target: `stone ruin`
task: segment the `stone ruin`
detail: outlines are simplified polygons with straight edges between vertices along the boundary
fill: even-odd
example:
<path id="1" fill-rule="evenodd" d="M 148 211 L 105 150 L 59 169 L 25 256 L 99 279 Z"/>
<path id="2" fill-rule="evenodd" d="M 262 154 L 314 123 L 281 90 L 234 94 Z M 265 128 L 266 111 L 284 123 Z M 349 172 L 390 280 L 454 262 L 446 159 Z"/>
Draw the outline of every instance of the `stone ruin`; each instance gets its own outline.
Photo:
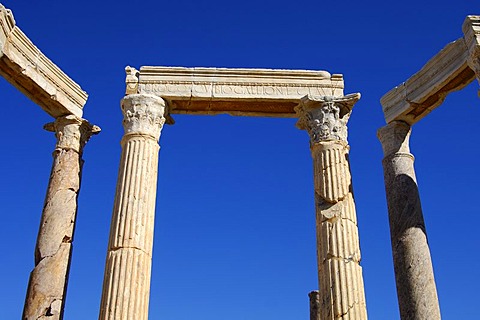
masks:
<path id="1" fill-rule="evenodd" d="M 310 320 L 345 319 L 363 320 L 367 318 L 357 223 L 348 156 L 347 123 L 354 104 L 361 98 L 359 93 L 344 95 L 343 76 L 322 71 L 292 70 L 144 67 L 138 69 L 126 67 L 126 91 L 121 103 L 125 133 L 121 141 L 122 151 L 108 247 L 99 319 L 148 319 L 148 313 L 159 144 L 160 135 L 165 123 L 173 124 L 172 114 L 185 114 L 261 116 L 298 118 L 297 127 L 309 135 L 314 172 L 319 290 L 310 292 Z M 17 26 L 11 12 L 0 4 L 0 74 L 56 120 L 44 128 L 54 132 L 57 140 L 53 155 L 53 164 L 35 250 L 35 266 L 31 272 L 22 319 L 62 319 L 83 161 L 83 148 L 91 136 L 101 132 L 99 128 L 81 117 L 88 96 L 80 87 L 45 56 Z M 385 154 L 383 162 L 398 300 L 402 319 L 441 319 L 432 266 L 413 163 L 414 158 L 409 149 L 410 127 L 441 104 L 448 93 L 461 89 L 475 79 L 480 80 L 480 16 L 467 16 L 463 26 L 464 37 L 446 46 L 412 77 L 386 94 L 381 100 L 387 125 L 377 131 Z"/>

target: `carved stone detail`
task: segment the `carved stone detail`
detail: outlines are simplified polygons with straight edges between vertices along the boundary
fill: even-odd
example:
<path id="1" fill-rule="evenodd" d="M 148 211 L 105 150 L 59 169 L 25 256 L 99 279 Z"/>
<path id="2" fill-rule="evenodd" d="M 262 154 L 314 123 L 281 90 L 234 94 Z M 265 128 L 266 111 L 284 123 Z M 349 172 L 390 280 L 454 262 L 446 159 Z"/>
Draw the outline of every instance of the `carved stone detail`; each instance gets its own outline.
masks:
<path id="1" fill-rule="evenodd" d="M 314 177 L 316 216 L 318 273 L 319 289 L 318 293 L 311 296 L 311 304 L 318 303 L 318 314 L 311 312 L 311 320 L 316 317 L 320 320 L 343 319 L 367 320 L 367 315 L 362 272 L 359 240 L 355 204 L 353 198 L 351 178 L 348 156 L 349 148 L 347 141 L 347 123 L 354 104 L 360 98 L 360 94 L 354 94 L 343 97 L 331 97 L 325 96 L 319 97 L 305 96 L 296 108 L 299 119 L 296 126 L 307 131 L 310 137 L 310 144 L 314 167 Z"/>
<path id="2" fill-rule="evenodd" d="M 298 128 L 307 130 L 310 136 L 310 143 L 312 145 L 321 141 L 327 141 L 336 140 L 347 141 L 347 125 L 353 106 L 360 98 L 360 93 L 355 93 L 343 97 L 323 96 L 314 96 L 308 95 L 302 98 L 300 103 L 295 109 L 299 118 L 297 125 Z"/>
<path id="3" fill-rule="evenodd" d="M 150 288 L 151 264 L 153 249 L 153 239 L 159 146 L 157 142 L 164 123 L 165 105 L 164 100 L 156 96 L 143 94 L 132 94 L 126 96 L 122 101 L 122 110 L 124 114 L 124 123 L 125 134 L 121 142 L 122 150 L 111 226 L 99 319 L 103 320 L 130 319 L 147 320 Z"/>
<path id="4" fill-rule="evenodd" d="M 147 94 L 131 94 L 122 99 L 121 106 L 124 117 L 123 123 L 125 132 L 125 134 L 136 134 L 149 135 L 158 140 L 160 136 L 161 129 L 165 122 L 165 101 L 159 97 Z"/>
<path id="5" fill-rule="evenodd" d="M 126 81 L 125 79 L 126 85 L 126 94 L 134 94 L 138 93 L 138 84 L 139 78 L 138 80 L 139 71 L 132 67 L 128 66 L 125 68 L 126 76 Z"/>

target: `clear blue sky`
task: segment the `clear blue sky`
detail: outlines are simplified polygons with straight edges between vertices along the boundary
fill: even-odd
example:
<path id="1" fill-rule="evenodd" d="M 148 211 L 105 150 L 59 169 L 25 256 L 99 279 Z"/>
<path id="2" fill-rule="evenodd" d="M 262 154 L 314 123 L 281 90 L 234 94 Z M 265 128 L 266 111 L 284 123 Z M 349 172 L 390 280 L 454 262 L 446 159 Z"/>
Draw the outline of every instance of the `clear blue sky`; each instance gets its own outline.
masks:
<path id="1" fill-rule="evenodd" d="M 461 27 L 466 14 L 480 14 L 480 5 L 475 1 L 250 1 L 122 1 L 43 1 L 1 0 L 6 7 L 12 9 L 18 25 L 39 48 L 89 93 L 84 116 L 103 130 L 86 145 L 84 171 L 65 315 L 66 320 L 97 319 L 106 249 L 123 131 L 119 103 L 124 91 L 124 67 L 141 65 L 308 69 L 345 74 L 345 93 L 362 92 L 362 99 L 356 104 L 349 125 L 353 182 L 357 209 L 369 319 L 399 319 L 395 288 L 381 160 L 383 155 L 375 131 L 384 124 L 379 98 L 418 70 L 425 62 L 448 43 L 462 36 Z M 293 320 L 308 319 L 308 292 L 317 288 L 312 166 L 307 133 L 294 128 L 295 119 L 246 118 L 226 116 L 175 116 L 176 124 L 162 129 L 150 311 L 150 319 L 171 320 Z M 444 104 L 415 126 L 411 141 L 442 311 L 443 319 L 472 319 L 478 317 L 480 266 L 478 226 L 480 221 L 478 177 L 480 104 L 477 81 L 464 90 L 450 95 Z M 18 319 L 21 315 L 50 168 L 55 138 L 41 127 L 52 119 L 4 80 L 0 79 L 3 137 L 0 141 L 0 212 L 2 219 L 0 226 L 0 319 Z"/>

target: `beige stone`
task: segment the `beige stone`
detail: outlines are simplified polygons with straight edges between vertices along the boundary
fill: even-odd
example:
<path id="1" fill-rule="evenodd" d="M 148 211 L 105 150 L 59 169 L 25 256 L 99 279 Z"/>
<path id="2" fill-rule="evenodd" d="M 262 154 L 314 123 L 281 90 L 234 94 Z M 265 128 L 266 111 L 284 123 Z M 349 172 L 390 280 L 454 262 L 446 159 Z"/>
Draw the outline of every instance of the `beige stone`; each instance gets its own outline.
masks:
<path id="1" fill-rule="evenodd" d="M 449 93 L 463 88 L 476 78 L 480 80 L 480 16 L 467 16 L 463 25 L 464 37 L 449 44 L 433 57 L 416 73 L 403 83 L 397 86 L 388 92 L 381 98 L 381 102 L 386 122 L 401 121 L 413 125 L 441 104 Z"/>
<path id="2" fill-rule="evenodd" d="M 314 181 L 316 212 L 317 236 L 317 249 L 319 288 L 318 294 L 319 312 L 318 319 L 324 320 L 331 319 L 343 319 L 360 320 L 367 319 L 365 295 L 364 291 L 358 231 L 348 156 L 349 148 L 347 141 L 347 123 L 354 104 L 360 97 L 359 93 L 342 97 L 321 97 L 307 96 L 303 98 L 300 105 L 296 108 L 299 118 L 297 125 L 300 129 L 306 129 L 310 136 L 310 144 L 314 166 Z"/>
<path id="3" fill-rule="evenodd" d="M 85 104 L 88 96 L 86 92 L 40 51 L 15 23 L 12 12 L 0 4 L 0 75 L 2 76 L 50 115 L 55 118 L 71 114 L 81 118 L 83 112 L 83 107 Z"/>
<path id="4" fill-rule="evenodd" d="M 384 115 L 387 123 L 395 120 L 402 121 L 410 124 L 414 124 L 424 117 L 443 102 L 448 93 L 461 89 L 475 79 L 475 75 L 467 64 L 468 52 L 463 37 L 449 44 L 436 55 L 427 62 L 424 67 L 405 82 L 386 93 L 381 99 Z"/>
<path id="5" fill-rule="evenodd" d="M 62 319 L 67 285 L 77 207 L 77 200 L 81 179 L 83 147 L 92 134 L 97 134 L 101 130 L 81 118 L 87 95 L 80 87 L 43 54 L 17 26 L 12 12 L 0 4 L 0 75 L 7 80 L 50 115 L 56 119 L 54 123 L 46 125 L 46 129 L 55 132 L 57 139 L 56 148 L 53 154 L 54 159 L 35 250 L 35 268 L 31 271 L 22 319 Z"/>
<path id="6" fill-rule="evenodd" d="M 225 114 L 248 116 L 300 117 L 298 125 L 309 132 L 315 167 L 315 188 L 317 195 L 317 235 L 318 239 L 320 296 L 322 304 L 321 320 L 334 316 L 344 319 L 366 319 L 366 311 L 356 221 L 347 156 L 348 152 L 346 125 L 353 105 L 359 98 L 359 94 L 343 96 L 343 77 L 323 71 L 290 70 L 242 69 L 148 67 L 142 67 L 139 71 L 131 67 L 126 67 L 126 96 L 122 103 L 124 118 L 125 135 L 122 141 L 122 155 L 112 220 L 101 304 L 100 319 L 147 319 L 151 263 L 156 180 L 157 176 L 158 146 L 156 142 L 159 138 L 163 123 L 169 121 L 169 114 Z M 324 218 L 332 214 L 331 221 Z"/>
<path id="7" fill-rule="evenodd" d="M 127 94 L 136 93 L 157 95 L 167 102 L 170 114 L 226 114 L 246 116 L 295 117 L 294 107 L 298 104 L 300 98 L 306 95 L 327 96 L 343 96 L 343 75 L 331 74 L 325 71 L 297 70 L 245 69 L 211 68 L 153 67 L 144 66 L 138 71 L 131 67 L 127 67 Z"/>
<path id="8" fill-rule="evenodd" d="M 478 81 L 480 82 L 480 16 L 475 16 L 471 15 L 466 18 L 463 25 L 464 38 L 469 54 L 468 63 L 471 69 L 474 70 Z M 480 97 L 480 90 L 479 95 Z"/>
<path id="9" fill-rule="evenodd" d="M 463 24 L 463 37 L 449 44 L 425 64 L 420 70 L 407 80 L 384 95 L 381 100 L 384 115 L 388 125 L 377 131 L 385 154 L 383 162 L 395 272 L 401 319 L 441 319 L 440 311 L 427 236 L 413 164 L 414 158 L 409 149 L 410 126 L 417 122 L 442 103 L 450 92 L 461 89 L 476 78 L 480 81 L 480 16 L 467 16 Z"/>
<path id="10" fill-rule="evenodd" d="M 157 96 L 141 94 L 132 94 L 126 96 L 122 101 L 125 134 L 122 140 L 122 154 L 112 217 L 100 312 L 99 319 L 147 320 L 150 288 L 151 264 L 152 255 L 157 177 L 158 155 L 159 148 L 158 141 L 164 122 L 165 104 L 163 100 Z"/>
<path id="11" fill-rule="evenodd" d="M 75 225 L 83 161 L 82 156 L 84 146 L 92 134 L 97 134 L 101 130 L 84 120 L 71 115 L 59 118 L 53 123 L 46 125 L 46 129 L 55 132 L 57 139 L 56 147 L 53 156 L 54 160 L 39 230 L 35 252 L 35 266 L 30 277 L 22 320 L 50 319 L 61 319 L 63 315 L 63 308 L 65 301 L 65 294 L 67 289 L 68 275 L 72 248 L 73 234 Z"/>

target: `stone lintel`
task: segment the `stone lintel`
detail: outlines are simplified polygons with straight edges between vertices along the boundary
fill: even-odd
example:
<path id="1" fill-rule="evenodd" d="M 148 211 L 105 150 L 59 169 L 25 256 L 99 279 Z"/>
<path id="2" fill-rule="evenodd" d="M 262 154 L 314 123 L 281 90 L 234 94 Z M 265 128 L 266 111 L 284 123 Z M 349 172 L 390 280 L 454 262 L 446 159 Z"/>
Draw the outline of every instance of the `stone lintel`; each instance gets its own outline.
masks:
<path id="1" fill-rule="evenodd" d="M 258 116 L 295 117 L 295 107 L 305 95 L 326 96 L 343 96 L 343 76 L 339 74 L 331 74 L 325 71 L 294 70 L 252 69 L 206 68 L 160 67 L 142 66 L 139 71 L 130 67 L 126 67 L 127 75 L 127 94 L 139 93 L 156 95 L 166 100 L 171 114 L 225 114 L 247 116 Z"/>
<path id="2" fill-rule="evenodd" d="M 463 88 L 475 79 L 475 74 L 468 65 L 469 52 L 463 38 L 460 38 L 445 47 L 425 64 L 422 69 L 412 76 L 405 82 L 386 93 L 381 99 L 384 115 L 387 123 L 397 120 L 406 122 L 411 125 L 417 122 L 441 104 L 449 93 Z"/>
<path id="3" fill-rule="evenodd" d="M 21 30 L 16 25 L 11 11 L 0 4 L 0 75 L 2 76 L 34 102 L 44 109 L 51 116 L 56 118 L 60 116 L 71 114 L 81 118 L 83 111 L 83 107 L 86 102 L 88 95 L 81 88 L 81 87 L 70 78 L 57 66 L 43 54 Z"/>

